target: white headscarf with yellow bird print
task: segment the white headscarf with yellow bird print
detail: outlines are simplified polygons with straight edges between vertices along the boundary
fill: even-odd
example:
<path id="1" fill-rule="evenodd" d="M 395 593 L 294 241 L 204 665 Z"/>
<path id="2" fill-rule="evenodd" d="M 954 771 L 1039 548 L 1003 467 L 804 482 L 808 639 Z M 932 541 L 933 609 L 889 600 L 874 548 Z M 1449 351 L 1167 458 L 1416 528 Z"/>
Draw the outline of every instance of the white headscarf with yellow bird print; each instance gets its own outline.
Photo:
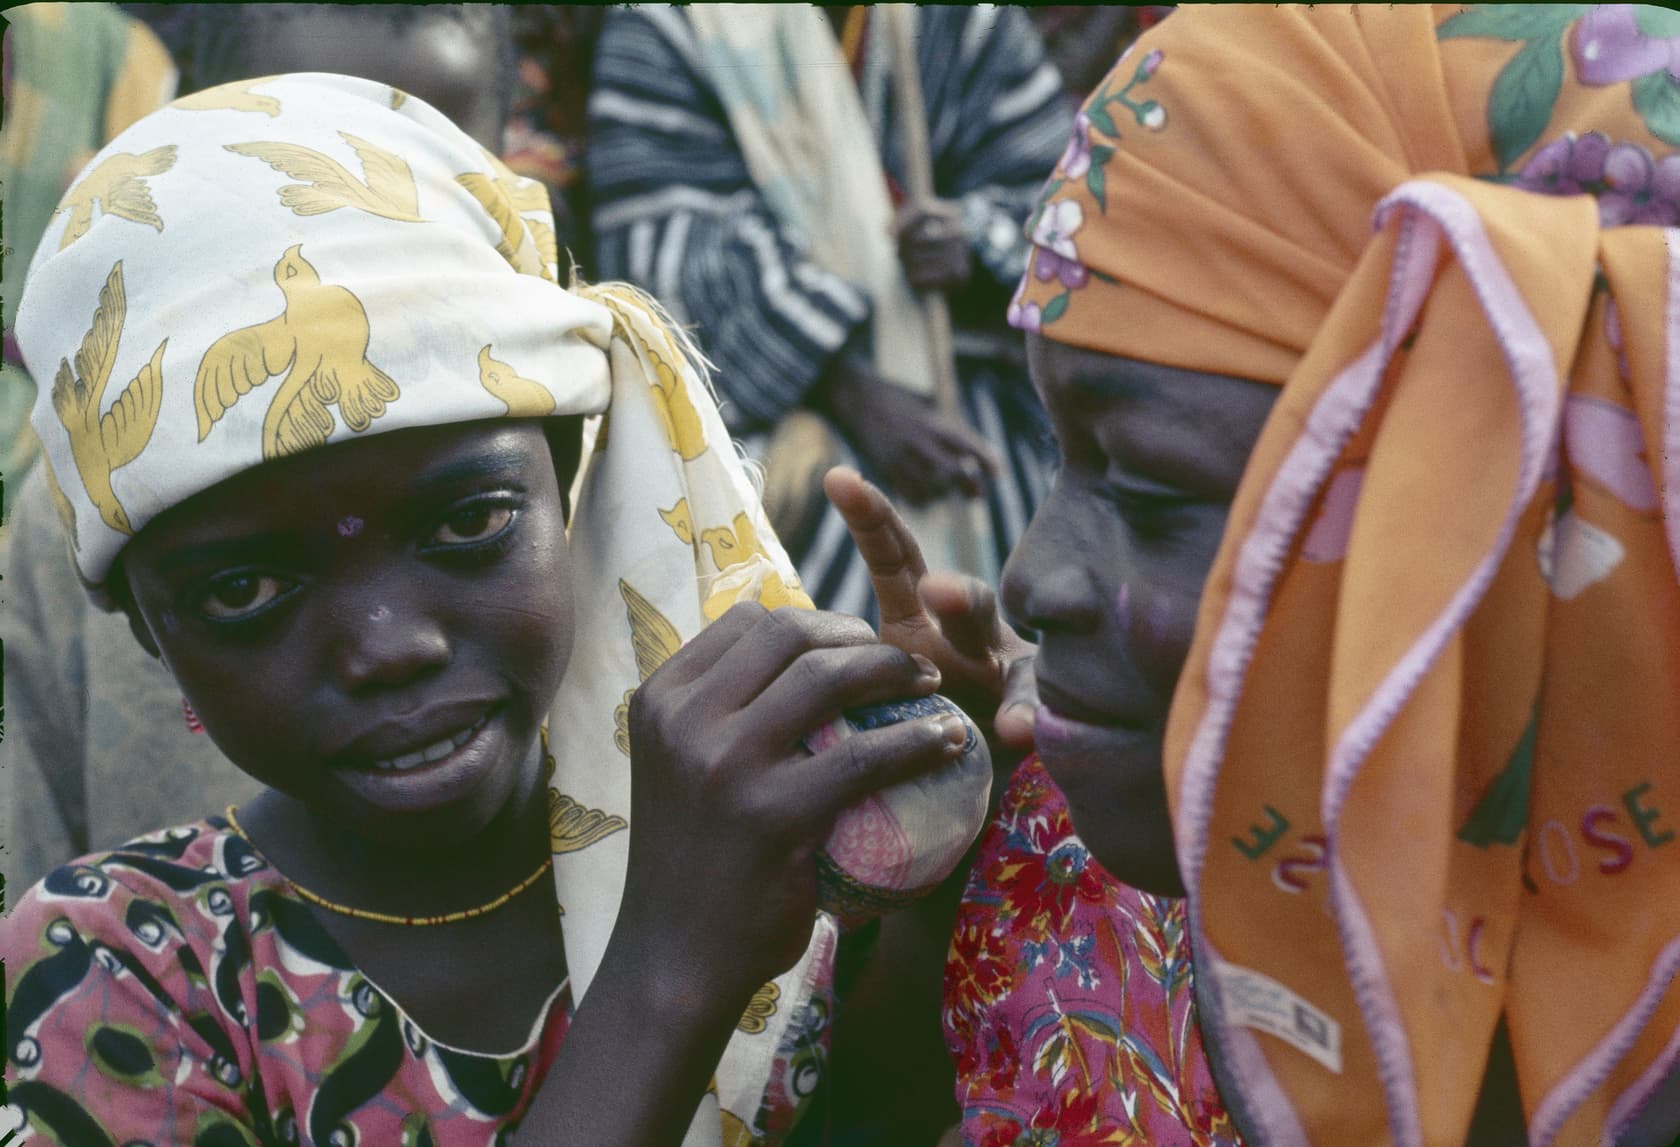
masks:
<path id="1" fill-rule="evenodd" d="M 510 172 L 432 108 L 384 85 L 340 76 L 292 74 L 199 92 L 141 121 L 109 144 L 72 187 L 31 268 L 17 326 L 25 358 L 45 387 L 34 414 L 79 573 L 97 598 L 126 541 L 159 513 L 243 470 L 328 443 L 407 427 L 562 414 L 600 415 L 569 531 L 577 592 L 577 648 L 551 717 L 553 851 L 575 999 L 589 989 L 618 910 L 627 859 L 630 770 L 623 708 L 629 693 L 683 642 L 738 599 L 809 606 L 728 437 L 687 341 L 630 287 L 560 288 L 546 192 Z M 727 1049 L 687 1144 L 772 1142 L 820 1077 L 836 925 L 819 915 L 806 957 L 756 996 Z"/>

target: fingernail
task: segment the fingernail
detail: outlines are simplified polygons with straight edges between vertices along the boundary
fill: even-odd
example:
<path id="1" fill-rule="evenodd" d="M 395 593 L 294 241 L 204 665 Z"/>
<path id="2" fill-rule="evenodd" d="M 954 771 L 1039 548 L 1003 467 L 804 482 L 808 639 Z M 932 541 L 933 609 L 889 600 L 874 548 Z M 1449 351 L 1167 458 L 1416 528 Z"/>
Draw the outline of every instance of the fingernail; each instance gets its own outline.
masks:
<path id="1" fill-rule="evenodd" d="M 938 679 L 941 675 L 936 665 L 928 658 L 919 654 L 912 654 L 912 658 L 919 670 L 922 677 L 930 679 Z"/>
<path id="2" fill-rule="evenodd" d="M 954 714 L 946 714 L 938 719 L 937 724 L 946 743 L 947 752 L 955 753 L 968 745 L 969 735 L 968 724 L 964 719 Z"/>

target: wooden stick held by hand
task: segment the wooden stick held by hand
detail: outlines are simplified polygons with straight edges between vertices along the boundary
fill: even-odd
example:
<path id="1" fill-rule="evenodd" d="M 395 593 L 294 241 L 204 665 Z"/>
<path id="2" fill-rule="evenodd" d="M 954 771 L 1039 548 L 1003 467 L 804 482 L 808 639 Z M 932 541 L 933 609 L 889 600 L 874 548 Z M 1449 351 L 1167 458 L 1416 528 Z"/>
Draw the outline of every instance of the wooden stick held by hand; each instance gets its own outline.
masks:
<path id="1" fill-rule="evenodd" d="M 881 16 L 892 52 L 892 84 L 899 115 L 900 139 L 907 189 L 913 202 L 936 201 L 926 115 L 910 20 L 910 5 L 885 3 L 874 10 Z M 938 291 L 919 292 L 933 353 L 936 405 L 946 416 L 963 420 L 949 308 L 944 294 Z M 932 516 L 951 534 L 954 559 L 963 571 L 986 579 L 988 571 L 980 549 L 986 533 L 985 502 L 954 494 Z"/>

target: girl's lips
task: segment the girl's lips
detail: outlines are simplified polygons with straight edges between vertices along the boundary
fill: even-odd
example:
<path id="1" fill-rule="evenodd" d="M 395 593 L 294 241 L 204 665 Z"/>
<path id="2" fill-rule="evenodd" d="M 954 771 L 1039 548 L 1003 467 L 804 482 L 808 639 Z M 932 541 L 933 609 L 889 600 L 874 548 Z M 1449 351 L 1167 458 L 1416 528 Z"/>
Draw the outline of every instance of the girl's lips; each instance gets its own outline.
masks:
<path id="1" fill-rule="evenodd" d="M 1153 728 L 1140 729 L 1121 725 L 1097 725 L 1073 719 L 1041 703 L 1035 714 L 1034 735 L 1035 747 L 1054 777 L 1087 779 L 1100 783 L 1119 783 L 1123 774 L 1147 770 L 1153 777 L 1160 773 L 1160 731 Z"/>
<path id="2" fill-rule="evenodd" d="M 1058 711 L 1045 703 L 1041 703 L 1035 713 L 1035 738 L 1042 741 L 1065 742 L 1118 738 L 1131 741 L 1154 737 L 1154 729 L 1141 729 L 1118 723 L 1095 723 L 1074 718 Z"/>
<path id="3" fill-rule="evenodd" d="M 489 718 L 488 714 L 469 726 L 413 751 L 387 759 L 375 760 L 372 765 L 376 770 L 406 772 L 440 761 L 457 749 L 461 748 L 484 727 Z"/>
<path id="4" fill-rule="evenodd" d="M 380 760 L 337 770 L 335 775 L 366 805 L 392 812 L 413 813 L 449 804 L 473 791 L 502 759 L 506 735 L 500 711 L 492 711 L 471 725 L 417 751 L 392 760 Z"/>

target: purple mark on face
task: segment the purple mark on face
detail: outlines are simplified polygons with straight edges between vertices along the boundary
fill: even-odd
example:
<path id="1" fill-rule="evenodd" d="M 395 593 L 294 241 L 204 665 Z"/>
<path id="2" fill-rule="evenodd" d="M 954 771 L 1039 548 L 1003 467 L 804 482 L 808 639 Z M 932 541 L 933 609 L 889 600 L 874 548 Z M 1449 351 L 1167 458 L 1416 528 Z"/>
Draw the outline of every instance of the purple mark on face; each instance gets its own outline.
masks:
<path id="1" fill-rule="evenodd" d="M 178 631 L 180 627 L 180 623 L 178 618 L 174 611 L 166 609 L 161 613 L 161 621 L 165 631 L 172 634 Z"/>
<path id="2" fill-rule="evenodd" d="M 1129 584 L 1122 582 L 1116 596 L 1116 616 L 1119 636 L 1122 641 L 1126 640 L 1130 635 L 1132 625 L 1131 594 Z"/>
<path id="3" fill-rule="evenodd" d="M 341 519 L 336 526 L 337 532 L 341 538 L 349 539 L 354 538 L 360 534 L 364 527 L 364 521 L 355 515 L 348 515 Z"/>
<path id="4" fill-rule="evenodd" d="M 1041 704 L 1035 713 L 1034 732 L 1035 742 L 1039 744 L 1059 744 L 1072 740 L 1076 733 L 1075 725 L 1046 706 Z"/>
<path id="5" fill-rule="evenodd" d="M 384 606 L 378 606 L 373 609 L 369 615 L 369 620 L 375 622 L 382 622 L 388 620 L 391 615 L 390 610 Z"/>

